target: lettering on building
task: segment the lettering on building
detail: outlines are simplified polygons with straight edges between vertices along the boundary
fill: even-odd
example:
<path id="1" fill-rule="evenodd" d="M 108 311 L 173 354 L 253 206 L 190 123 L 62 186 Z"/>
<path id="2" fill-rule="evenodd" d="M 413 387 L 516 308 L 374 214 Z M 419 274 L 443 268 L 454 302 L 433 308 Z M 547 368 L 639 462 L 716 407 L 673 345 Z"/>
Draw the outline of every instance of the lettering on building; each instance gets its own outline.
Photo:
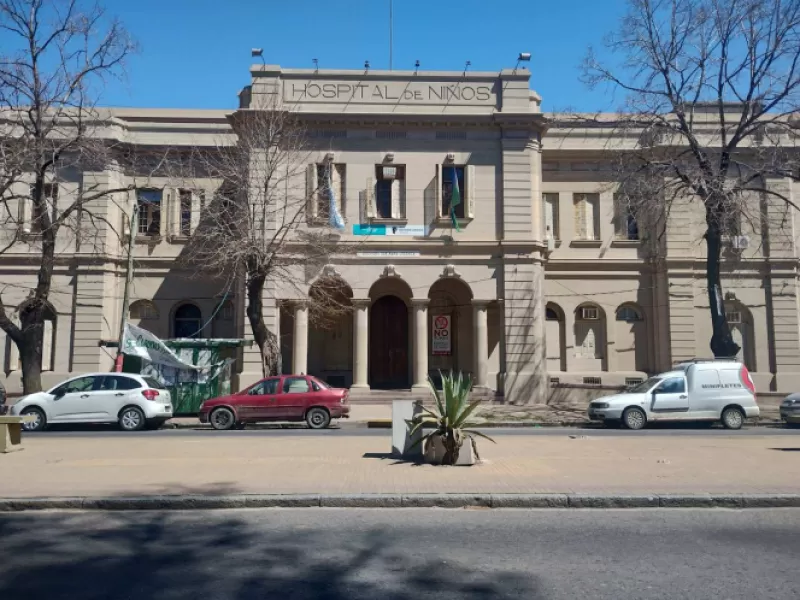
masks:
<path id="1" fill-rule="evenodd" d="M 419 83 L 413 82 L 363 83 L 297 81 L 284 81 L 284 99 L 288 101 L 313 102 L 336 102 L 420 104 L 454 104 L 495 105 L 496 99 L 492 84 L 454 83 Z"/>

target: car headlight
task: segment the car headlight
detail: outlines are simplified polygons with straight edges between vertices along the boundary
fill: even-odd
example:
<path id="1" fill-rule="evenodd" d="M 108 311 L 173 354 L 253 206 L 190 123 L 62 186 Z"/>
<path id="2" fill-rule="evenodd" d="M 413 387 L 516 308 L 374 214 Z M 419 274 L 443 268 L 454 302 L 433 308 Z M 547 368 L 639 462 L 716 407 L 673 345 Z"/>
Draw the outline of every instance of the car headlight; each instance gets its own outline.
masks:
<path id="1" fill-rule="evenodd" d="M 793 399 L 786 399 L 782 402 L 781 406 L 786 407 L 790 407 L 794 405 L 797 401 Z"/>

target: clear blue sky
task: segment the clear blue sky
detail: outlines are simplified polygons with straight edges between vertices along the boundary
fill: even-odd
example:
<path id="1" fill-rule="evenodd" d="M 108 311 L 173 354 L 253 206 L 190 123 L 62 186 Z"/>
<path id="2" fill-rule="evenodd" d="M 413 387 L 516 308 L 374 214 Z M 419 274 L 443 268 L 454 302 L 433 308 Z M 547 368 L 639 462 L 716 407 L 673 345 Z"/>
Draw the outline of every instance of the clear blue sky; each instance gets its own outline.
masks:
<path id="1" fill-rule="evenodd" d="M 263 47 L 265 62 L 289 68 L 312 68 L 312 58 L 319 58 L 320 68 L 361 68 L 367 58 L 375 69 L 388 68 L 388 0 L 136 0 L 105 0 L 106 9 L 120 17 L 142 48 L 129 62 L 126 82 L 108 86 L 101 104 L 121 106 L 201 108 L 235 108 L 237 92 L 249 82 L 250 52 L 251 47 Z M 411 69 L 418 58 L 423 69 L 460 70 L 469 59 L 473 70 L 494 70 L 514 66 L 519 51 L 531 52 L 532 87 L 543 96 L 545 110 L 575 109 L 590 110 L 613 108 L 619 99 L 611 98 L 605 89 L 591 92 L 578 80 L 579 66 L 589 44 L 599 45 L 605 33 L 615 28 L 624 6 L 623 0 L 466 0 L 443 2 L 424 0 L 394 0 L 394 69 Z"/>

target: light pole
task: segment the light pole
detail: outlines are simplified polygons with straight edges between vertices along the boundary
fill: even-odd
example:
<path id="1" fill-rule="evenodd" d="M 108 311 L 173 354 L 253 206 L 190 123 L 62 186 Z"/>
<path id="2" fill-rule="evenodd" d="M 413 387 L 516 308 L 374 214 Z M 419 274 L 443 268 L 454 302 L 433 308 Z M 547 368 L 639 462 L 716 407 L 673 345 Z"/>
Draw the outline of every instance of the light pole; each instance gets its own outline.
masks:
<path id="1" fill-rule="evenodd" d="M 128 249 L 126 276 L 124 286 L 123 300 L 122 309 L 120 317 L 120 325 L 118 339 L 118 351 L 115 363 L 115 372 L 121 372 L 123 364 L 123 342 L 125 327 L 128 315 L 130 300 L 130 288 L 133 272 L 134 262 L 133 262 L 135 243 L 135 238 L 137 230 L 138 206 L 138 202 L 134 202 L 133 209 L 129 220 Z"/>

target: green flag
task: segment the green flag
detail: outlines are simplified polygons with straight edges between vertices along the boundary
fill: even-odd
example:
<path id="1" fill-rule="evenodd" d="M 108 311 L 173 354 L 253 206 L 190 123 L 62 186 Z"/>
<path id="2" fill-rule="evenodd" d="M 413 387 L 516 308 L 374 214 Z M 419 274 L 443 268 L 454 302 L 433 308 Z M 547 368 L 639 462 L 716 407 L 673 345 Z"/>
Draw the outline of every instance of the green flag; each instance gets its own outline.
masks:
<path id="1" fill-rule="evenodd" d="M 452 193 L 450 203 L 450 214 L 453 225 L 456 230 L 460 232 L 458 221 L 456 214 L 456 208 L 461 202 L 461 196 L 459 186 L 457 169 L 453 166 L 452 189 Z"/>

